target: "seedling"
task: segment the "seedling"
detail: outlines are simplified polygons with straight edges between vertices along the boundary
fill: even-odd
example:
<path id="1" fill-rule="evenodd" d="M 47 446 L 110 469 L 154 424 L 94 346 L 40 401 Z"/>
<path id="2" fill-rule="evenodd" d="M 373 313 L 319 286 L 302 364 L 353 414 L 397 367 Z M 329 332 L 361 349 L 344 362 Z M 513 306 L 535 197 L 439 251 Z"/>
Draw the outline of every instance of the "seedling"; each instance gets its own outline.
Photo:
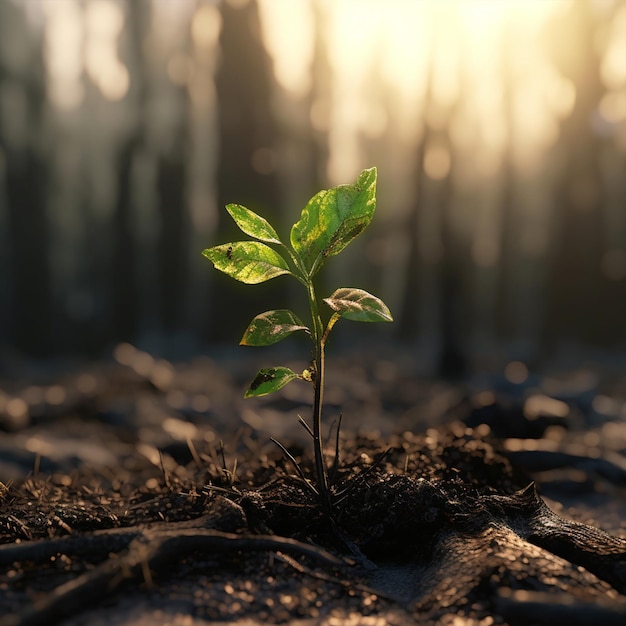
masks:
<path id="1" fill-rule="evenodd" d="M 262 396 L 275 392 L 297 378 L 312 383 L 314 390 L 312 428 L 300 418 L 313 439 L 316 485 L 311 487 L 319 497 L 326 512 L 332 511 L 332 499 L 322 437 L 322 415 L 325 375 L 325 347 L 330 332 L 340 318 L 362 322 L 392 322 L 392 317 L 388 308 L 380 299 L 361 289 L 342 287 L 323 300 L 330 310 L 322 317 L 313 279 L 328 258 L 338 254 L 369 225 L 375 211 L 377 170 L 373 168 L 362 171 L 355 183 L 320 191 L 306 205 L 290 233 L 290 246 L 285 245 L 267 220 L 241 205 L 229 204 L 226 209 L 241 230 L 256 240 L 231 242 L 205 249 L 203 253 L 217 269 L 244 283 L 258 284 L 281 275 L 289 275 L 299 281 L 306 290 L 310 310 L 311 324 L 306 326 L 295 313 L 288 309 L 269 310 L 256 316 L 245 330 L 240 345 L 265 346 L 275 344 L 295 332 L 306 332 L 313 344 L 313 358 L 310 366 L 299 374 L 284 366 L 260 369 L 244 394 L 246 398 Z"/>

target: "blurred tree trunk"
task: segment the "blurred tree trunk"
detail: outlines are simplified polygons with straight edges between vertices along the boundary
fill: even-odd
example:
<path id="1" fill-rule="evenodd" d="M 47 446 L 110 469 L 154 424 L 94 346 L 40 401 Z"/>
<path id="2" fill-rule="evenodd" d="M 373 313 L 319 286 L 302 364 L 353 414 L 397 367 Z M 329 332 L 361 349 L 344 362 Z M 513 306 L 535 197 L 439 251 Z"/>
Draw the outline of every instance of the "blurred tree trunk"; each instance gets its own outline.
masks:
<path id="1" fill-rule="evenodd" d="M 420 214 L 422 210 L 425 196 L 424 191 L 427 179 L 424 169 L 425 147 L 429 138 L 429 128 L 425 123 L 423 132 L 417 147 L 415 176 L 416 186 L 414 200 L 407 219 L 406 230 L 408 238 L 408 253 L 406 265 L 403 274 L 404 278 L 397 333 L 401 340 L 414 340 L 418 337 L 420 330 L 420 245 L 419 240 Z M 428 100 L 429 88 L 426 98 Z"/>
<path id="2" fill-rule="evenodd" d="M 222 27 L 220 37 L 221 63 L 216 76 L 216 84 L 218 105 L 219 147 L 217 175 L 218 226 L 216 243 L 245 238 L 231 221 L 224 208 L 226 204 L 236 202 L 262 214 L 267 220 L 277 222 L 277 210 L 280 200 L 276 174 L 273 168 L 275 127 L 271 107 L 271 89 L 272 73 L 270 60 L 261 39 L 257 2 L 251 1 L 234 4 L 226 2 L 221 5 Z M 258 312 L 259 301 L 258 290 L 234 282 L 229 278 L 214 272 L 211 292 L 207 336 L 208 341 L 223 341 L 232 335 L 234 322 L 237 329 L 243 331 L 248 319 Z M 280 299 L 287 300 L 284 280 L 279 278 L 263 285 L 263 293 L 268 302 L 280 307 Z"/>
<path id="3" fill-rule="evenodd" d="M 169 126 L 165 144 L 158 155 L 156 179 L 158 199 L 157 211 L 160 225 L 157 237 L 157 270 L 158 306 L 161 330 L 167 335 L 183 330 L 185 298 L 189 278 L 188 265 L 188 248 L 190 241 L 190 213 L 188 199 L 188 173 L 191 156 L 190 137 L 191 113 L 187 81 L 172 81 L 170 77 L 162 76 L 166 84 L 163 89 L 169 91 L 170 106 L 172 122 Z M 190 12 L 187 21 L 182 27 L 184 35 L 175 49 L 166 51 L 168 55 L 183 54 L 185 58 L 191 58 L 191 20 L 194 15 Z"/>
<path id="4" fill-rule="evenodd" d="M 599 73 L 600 63 L 594 43 L 596 27 L 590 4 L 583 0 L 574 0 L 565 16 L 560 15 L 558 29 L 550 29 L 549 37 L 556 66 L 565 77 L 571 80 L 576 90 L 575 104 L 570 116 L 562 122 L 559 143 L 563 160 L 562 172 L 556 186 L 552 227 L 553 233 L 546 285 L 546 310 L 544 318 L 543 346 L 549 355 L 564 339 L 610 344 L 613 330 L 606 325 L 606 278 L 601 271 L 601 261 L 604 250 L 604 187 L 600 168 L 601 140 L 594 131 L 592 121 L 603 93 L 603 89 Z"/>
<path id="5" fill-rule="evenodd" d="M 504 112 L 507 131 L 507 141 L 503 159 L 501 178 L 500 209 L 500 233 L 497 282 L 496 287 L 496 306 L 495 325 L 496 334 L 500 342 L 508 343 L 512 340 L 516 331 L 515 324 L 514 298 L 516 277 L 515 266 L 518 239 L 516 229 L 515 148 L 516 142 L 513 112 L 514 84 L 514 74 L 511 57 L 511 33 L 505 32 L 501 39 L 502 57 L 500 67 L 500 74 L 503 86 Z M 507 23 L 507 31 L 511 25 Z"/>
<path id="6" fill-rule="evenodd" d="M 187 158 L 188 120 L 186 114 L 187 104 L 186 90 L 180 88 L 179 96 L 183 101 L 182 108 L 184 112 L 179 131 L 170 152 L 159 157 L 157 176 L 158 210 L 160 217 L 160 228 L 158 236 L 157 257 L 159 297 L 160 301 L 159 306 L 162 328 L 167 334 L 180 329 L 182 310 L 187 274 L 187 247 L 189 223 L 187 200 L 185 191 L 187 186 Z"/>
<path id="7" fill-rule="evenodd" d="M 150 4 L 141 2 L 130 2 L 128 6 L 126 25 L 128 32 L 127 40 L 128 44 L 127 62 L 131 76 L 131 84 L 127 98 L 135 113 L 134 126 L 122 143 L 117 158 L 117 197 L 113 215 L 113 248 L 110 283 L 112 290 L 113 312 L 113 336 L 115 340 L 131 341 L 136 338 L 139 328 L 139 312 L 138 265 L 138 244 L 135 231 L 136 209 L 133 194 L 133 176 L 138 156 L 145 146 L 144 114 L 147 104 L 147 69 L 145 63 L 143 45 L 149 28 Z"/>
<path id="8" fill-rule="evenodd" d="M 440 276 L 441 347 L 438 365 L 438 373 L 443 379 L 458 380 L 467 373 L 467 360 L 465 343 L 469 327 L 470 309 L 468 305 L 466 278 L 469 265 L 466 245 L 462 242 L 455 225 L 453 193 L 454 189 L 454 150 L 447 126 L 443 136 L 443 142 L 450 154 L 450 168 L 448 173 L 439 184 L 439 204 L 442 218 L 441 225 L 442 257 Z"/>
<path id="9" fill-rule="evenodd" d="M 6 180 L 6 192 L 9 215 L 8 226 L 11 245 L 10 265 L 12 269 L 11 294 L 13 341 L 17 348 L 34 356 L 43 356 L 51 353 L 56 347 L 52 339 L 52 323 L 55 316 L 51 289 L 49 221 L 46 210 L 47 170 L 44 159 L 34 146 L 28 146 L 16 152 L 7 149 Z M 37 118 L 40 114 L 37 103 L 31 102 L 30 107 L 34 127 L 39 124 Z"/>
<path id="10" fill-rule="evenodd" d="M 114 340 L 133 341 L 136 335 L 138 326 L 138 303 L 135 240 L 133 230 L 132 176 L 133 158 L 141 142 L 141 133 L 137 130 L 124 144 L 119 153 L 117 165 L 117 176 L 118 180 L 117 201 L 113 216 L 113 226 L 114 238 L 111 268 L 111 280 L 113 292 L 113 336 Z"/>
<path id="11" fill-rule="evenodd" d="M 433 76 L 436 47 L 433 43 L 424 99 L 424 128 L 416 154 L 416 173 L 417 185 L 415 202 L 408 218 L 409 252 L 405 274 L 405 284 L 399 322 L 399 334 L 401 338 L 410 339 L 418 336 L 420 307 L 419 291 L 420 259 L 420 216 L 426 202 L 432 198 L 439 223 L 439 237 L 441 244 L 441 259 L 438 266 L 438 283 L 437 287 L 440 342 L 439 356 L 436 368 L 439 375 L 447 379 L 456 379 L 466 374 L 467 364 L 464 341 L 468 328 L 469 309 L 467 305 L 465 278 L 468 264 L 466 256 L 466 250 L 461 241 L 455 223 L 453 194 L 454 188 L 454 149 L 449 128 L 458 104 L 458 100 L 444 108 L 436 102 L 433 93 Z M 450 161 L 448 170 L 439 180 L 429 179 L 425 165 L 429 149 L 435 145 L 449 155 Z M 428 120 L 428 113 L 434 106 L 440 115 L 446 116 L 434 126 Z"/>
<path id="12" fill-rule="evenodd" d="M 32 39 L 25 17 L 17 7 L 5 3 L 1 8 L 0 15 L 2 23 L 0 34 L 7 41 L 24 38 L 21 44 L 23 66 L 5 64 L 5 58 L 0 58 L 0 88 L 4 96 L 5 111 L 0 121 L 0 153 L 3 157 L 6 206 L 9 279 L 9 324 L 13 331 L 10 340 L 15 347 L 29 355 L 42 356 L 49 354 L 56 348 L 52 331 L 56 318 L 51 285 L 49 216 L 47 211 L 48 173 L 44 151 L 45 133 L 45 79 L 42 47 Z"/>
<path id="13" fill-rule="evenodd" d="M 415 186 L 414 199 L 407 218 L 406 230 L 408 238 L 408 254 L 403 276 L 404 280 L 397 330 L 398 337 L 402 340 L 415 340 L 420 334 L 420 257 L 420 218 L 423 211 L 426 197 L 425 191 L 428 180 L 424 166 L 426 154 L 426 147 L 431 139 L 431 130 L 425 115 L 424 118 L 421 137 L 416 148 L 415 161 Z M 431 46 L 423 108 L 424 112 L 433 105 L 432 83 L 434 46 Z"/>

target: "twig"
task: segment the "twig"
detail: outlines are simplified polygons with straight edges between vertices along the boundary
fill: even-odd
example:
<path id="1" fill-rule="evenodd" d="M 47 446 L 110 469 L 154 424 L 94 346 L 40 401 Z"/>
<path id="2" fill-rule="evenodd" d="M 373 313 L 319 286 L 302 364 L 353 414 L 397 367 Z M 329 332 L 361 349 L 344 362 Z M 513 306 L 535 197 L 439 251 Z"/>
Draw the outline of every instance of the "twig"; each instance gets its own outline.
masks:
<path id="1" fill-rule="evenodd" d="M 89 534 L 65 536 L 0 545 L 0 566 L 5 566 L 17 562 L 30 561 L 36 563 L 42 563 L 48 561 L 56 554 L 64 554 L 70 556 L 78 554 L 85 558 L 104 558 L 110 553 L 119 552 L 127 547 L 136 538 L 154 529 L 163 528 L 202 528 L 217 521 L 213 516 L 203 516 L 198 518 L 181 522 L 165 523 L 156 523 L 151 526 L 102 529 Z"/>
<path id="2" fill-rule="evenodd" d="M 270 438 L 271 441 L 277 445 L 293 464 L 299 476 L 308 488 L 315 496 L 319 496 L 317 489 L 307 480 L 300 466 L 296 460 L 290 452 L 277 440 L 273 438 Z"/>
<path id="3" fill-rule="evenodd" d="M 201 459 L 191 438 L 187 437 L 186 441 L 188 448 L 197 467 L 200 470 L 205 469 Z"/>
<path id="4" fill-rule="evenodd" d="M 278 551 L 275 556 L 278 560 L 287 564 L 300 573 L 322 581 L 338 585 L 350 590 L 357 590 L 365 593 L 369 593 L 394 602 L 400 602 L 399 598 L 377 589 L 375 589 L 357 581 L 339 577 L 328 574 L 322 571 L 315 571 L 289 556 Z"/>
<path id="5" fill-rule="evenodd" d="M 346 488 L 335 494 L 337 499 L 335 501 L 337 504 L 345 500 L 358 484 L 368 476 L 373 470 L 377 468 L 388 455 L 391 452 L 392 448 L 390 447 L 382 453 L 374 463 L 363 472 L 351 480 Z"/>
<path id="6" fill-rule="evenodd" d="M 314 437 L 314 434 L 312 430 L 306 421 L 299 415 L 298 416 L 298 420 L 299 422 L 304 428 L 311 437 Z"/>
<path id="7" fill-rule="evenodd" d="M 227 471 L 225 458 L 224 448 L 224 444 L 223 440 L 219 440 L 219 446 L 218 451 L 220 454 L 222 462 L 222 469 L 223 471 Z"/>
<path id="8" fill-rule="evenodd" d="M 164 463 L 163 452 L 159 449 L 159 456 L 160 468 L 162 472 L 165 486 L 169 489 L 172 489 L 172 484 L 168 473 L 165 467 Z"/>
<path id="9" fill-rule="evenodd" d="M 378 569 L 377 565 L 371 561 L 353 541 L 349 539 L 336 523 L 334 519 L 331 519 L 331 524 L 334 532 L 337 537 L 348 549 L 358 564 L 365 569 L 371 572 Z"/>
<path id="10" fill-rule="evenodd" d="M 44 626 L 80 612 L 113 591 L 121 582 L 131 580 L 145 580 L 148 570 L 150 580 L 161 571 L 171 568 L 174 563 L 192 554 L 201 553 L 247 551 L 280 551 L 308 557 L 332 567 L 346 566 L 345 562 L 322 549 L 288 538 L 264 535 L 242 535 L 198 528 L 177 528 L 168 530 L 150 529 L 142 531 L 135 530 L 136 535 L 130 542 L 127 553 L 119 558 L 111 558 L 93 569 L 58 587 L 24 611 L 0 620 L 0 626 Z"/>

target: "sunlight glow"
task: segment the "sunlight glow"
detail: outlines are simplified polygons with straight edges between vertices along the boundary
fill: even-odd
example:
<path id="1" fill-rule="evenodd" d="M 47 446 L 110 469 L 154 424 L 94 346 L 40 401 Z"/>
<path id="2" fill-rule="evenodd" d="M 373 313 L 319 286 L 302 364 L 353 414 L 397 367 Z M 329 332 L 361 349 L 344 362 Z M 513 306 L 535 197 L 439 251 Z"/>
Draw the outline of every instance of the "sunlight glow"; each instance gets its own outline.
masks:
<path id="1" fill-rule="evenodd" d="M 311 122 L 317 130 L 329 130 L 328 180 L 334 185 L 353 177 L 365 163 L 361 143 L 363 137 L 374 140 L 392 132 L 397 140 L 410 143 L 425 125 L 434 130 L 449 132 L 455 147 L 472 151 L 471 165 L 478 176 L 491 176 L 498 167 L 504 150 L 514 141 L 519 165 L 536 163 L 538 154 L 557 141 L 560 121 L 572 112 L 576 99 L 574 84 L 555 70 L 541 41 L 547 22 L 569 7 L 572 0 L 553 2 L 530 2 L 526 0 L 448 0 L 440 2 L 425 2 L 358 0 L 259 0 L 264 39 L 272 58 L 277 83 L 294 98 L 309 93 L 315 52 L 314 28 L 323 31 L 331 70 L 330 102 L 314 101 L 311 110 Z M 613 44 L 603 63 L 604 79 L 612 84 L 622 80 L 624 69 L 623 46 Z M 438 147 L 423 159 L 427 175 L 436 179 L 449 169 Z M 603 102 L 602 113 L 608 120 L 621 119 L 622 99 L 615 97 Z M 613 28 L 612 40 L 619 41 L 626 12 Z"/>
<path id="2" fill-rule="evenodd" d="M 612 23 L 609 44 L 602 60 L 601 68 L 602 76 L 606 86 L 610 89 L 617 90 L 622 90 L 626 89 L 626 5 L 622 5 Z"/>
<path id="3" fill-rule="evenodd" d="M 277 82 L 295 97 L 303 97 L 309 92 L 312 84 L 311 69 L 314 51 L 314 16 L 310 0 L 259 0 L 259 8 L 264 40 L 274 65 L 274 70 Z"/>
<path id="4" fill-rule="evenodd" d="M 558 120 L 570 112 L 575 100 L 574 86 L 550 68 L 539 43 L 541 29 L 548 19 L 568 4 L 569 0 L 558 3 L 515 0 L 500 2 L 489 0 L 430 2 L 336 0 L 326 4 L 330 21 L 327 29 L 330 61 L 333 71 L 333 99 L 331 111 L 329 179 L 334 184 L 350 178 L 364 165 L 359 138 L 364 135 L 376 137 L 389 132 L 397 132 L 401 139 L 410 137 L 420 130 L 420 121 L 439 131 L 447 128 L 473 149 L 476 172 L 490 176 L 509 137 L 509 126 L 502 85 L 509 81 L 511 91 L 510 122 L 521 145 L 519 158 L 532 163 L 539 151 L 552 144 L 558 135 Z M 449 168 L 439 148 L 433 148 L 424 161 L 427 174 L 436 179 Z M 381 90 L 386 92 L 393 119 L 376 109 Z M 509 60 L 502 59 L 505 46 L 509 51 Z M 373 119 L 377 122 L 373 133 L 370 127 Z"/>
<path id="5" fill-rule="evenodd" d="M 612 23 L 605 52 L 602 59 L 601 68 L 602 79 L 608 91 L 603 97 L 598 110 L 602 116 L 609 124 L 618 125 L 619 130 L 617 134 L 619 144 L 626 147 L 626 5 L 622 5 Z"/>
<path id="6" fill-rule="evenodd" d="M 82 52 L 83 38 L 81 10 L 78 1 L 70 1 L 62 3 L 47 3 L 43 5 L 46 15 L 44 43 L 46 67 L 49 78 L 48 85 L 48 95 L 53 105 L 64 110 L 72 110 L 80 105 L 84 96 L 84 89 L 81 81 L 82 67 Z"/>
<path id="7" fill-rule="evenodd" d="M 219 10 L 215 5 L 203 4 L 196 11 L 192 19 L 191 32 L 194 44 L 199 51 L 206 52 L 211 51 L 217 43 L 220 33 L 222 20 Z"/>
<path id="8" fill-rule="evenodd" d="M 191 23 L 191 34 L 194 50 L 192 62 L 193 79 L 188 84 L 191 100 L 196 108 L 206 110 L 211 108 L 215 101 L 215 88 L 213 78 L 217 57 L 216 51 L 222 26 L 222 18 L 218 7 L 213 4 L 201 4 L 193 15 Z"/>
<path id="9" fill-rule="evenodd" d="M 450 145 L 465 171 L 462 176 L 483 179 L 494 175 L 513 145 L 517 166 L 533 168 L 540 160 L 536 157 L 557 141 L 561 122 L 573 111 L 577 96 L 573 82 L 559 73 L 543 45 L 547 23 L 572 6 L 572 0 L 545 2 L 522 0 L 447 0 L 443 1 L 371 0 L 258 0 L 263 39 L 273 64 L 276 81 L 287 97 L 300 99 L 310 94 L 316 58 L 316 28 L 322 34 L 331 71 L 328 93 L 311 103 L 310 120 L 316 129 L 329 132 L 328 182 L 335 185 L 349 179 L 368 163 L 362 143 L 387 138 L 411 145 L 425 129 L 446 135 L 446 142 L 427 145 L 423 166 L 425 174 L 435 181 L 446 177 L 451 167 Z M 120 37 L 124 27 L 124 4 L 113 0 L 45 2 L 46 58 L 51 102 L 62 110 L 78 107 L 84 99 L 83 70 L 108 101 L 121 100 L 130 88 L 130 73 L 119 57 Z M 191 0 L 151 0 L 152 19 L 150 49 L 157 63 L 163 63 L 171 83 L 188 87 L 194 105 L 212 106 L 215 97 L 213 83 L 202 76 L 211 74 L 221 28 L 220 3 Z M 600 73 L 607 90 L 599 106 L 599 116 L 608 126 L 626 123 L 626 6 L 620 6 L 604 38 Z M 187 51 L 176 43 L 190 32 L 193 50 Z M 256 156 L 262 170 L 271 162 Z M 568 45 L 577 46 L 574 36 Z"/>
<path id="10" fill-rule="evenodd" d="M 117 51 L 117 42 L 124 24 L 124 16 L 119 5 L 108 0 L 95 0 L 87 4 L 85 12 L 85 68 L 89 76 L 105 98 L 112 101 L 116 101 L 122 99 L 128 91 L 130 79 L 127 68 L 119 59 Z"/>

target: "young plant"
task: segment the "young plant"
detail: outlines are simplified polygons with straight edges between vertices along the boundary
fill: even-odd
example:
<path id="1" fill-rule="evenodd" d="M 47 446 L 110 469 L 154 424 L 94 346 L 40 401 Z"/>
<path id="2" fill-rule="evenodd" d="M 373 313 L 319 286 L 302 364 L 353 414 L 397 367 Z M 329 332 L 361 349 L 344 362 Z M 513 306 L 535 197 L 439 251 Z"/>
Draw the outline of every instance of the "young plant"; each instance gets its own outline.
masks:
<path id="1" fill-rule="evenodd" d="M 237 241 L 205 249 L 203 253 L 217 269 L 244 283 L 258 284 L 281 275 L 290 275 L 302 284 L 307 293 L 311 320 L 310 326 L 305 325 L 295 313 L 287 309 L 270 310 L 255 316 L 243 334 L 240 345 L 261 346 L 275 344 L 295 332 L 302 331 L 310 337 L 313 345 L 313 363 L 300 374 L 282 366 L 260 369 L 245 393 L 246 398 L 267 395 L 298 379 L 310 382 L 314 389 L 312 428 L 302 420 L 313 439 L 316 482 L 315 490 L 327 512 L 331 511 L 332 503 L 322 437 L 322 415 L 325 375 L 325 347 L 330 332 L 339 319 L 367 322 L 392 322 L 392 317 L 388 308 L 380 299 L 361 289 L 341 287 L 322 300 L 330 310 L 322 317 L 313 279 L 327 259 L 338 254 L 369 225 L 375 211 L 377 170 L 372 168 L 363 171 L 353 185 L 343 185 L 317 193 L 303 209 L 300 218 L 290 229 L 290 247 L 284 243 L 267 220 L 241 205 L 229 204 L 226 209 L 241 230 L 258 241 Z"/>

